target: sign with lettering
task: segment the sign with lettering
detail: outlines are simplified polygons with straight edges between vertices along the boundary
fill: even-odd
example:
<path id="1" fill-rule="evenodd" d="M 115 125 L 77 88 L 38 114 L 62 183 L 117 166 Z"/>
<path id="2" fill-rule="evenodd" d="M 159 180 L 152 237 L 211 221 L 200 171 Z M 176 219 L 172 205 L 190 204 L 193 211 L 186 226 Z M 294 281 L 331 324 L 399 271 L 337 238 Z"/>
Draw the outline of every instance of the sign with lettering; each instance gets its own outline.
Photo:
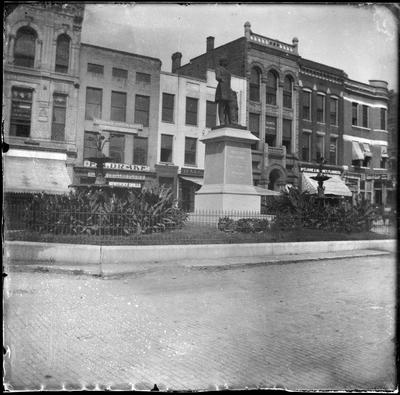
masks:
<path id="1" fill-rule="evenodd" d="M 120 182 L 114 181 L 112 181 L 108 183 L 110 186 L 114 186 L 130 188 L 141 188 L 141 184 L 139 183 Z"/>
<path id="2" fill-rule="evenodd" d="M 341 171 L 340 170 L 328 169 L 322 169 L 322 173 L 327 174 L 337 175 L 341 175 Z M 319 169 L 317 168 L 300 167 L 300 171 L 302 172 L 319 173 Z"/>
<path id="3" fill-rule="evenodd" d="M 146 165 L 127 164 L 123 163 L 116 163 L 108 162 L 104 164 L 104 168 L 108 169 L 125 170 L 142 171 L 146 171 L 146 172 L 150 171 L 150 167 Z M 96 163 L 85 160 L 84 163 L 84 167 L 96 167 Z"/>
<path id="4" fill-rule="evenodd" d="M 182 167 L 181 170 L 181 175 L 187 175 L 203 177 L 204 175 L 204 170 L 201 169 L 187 168 Z"/>

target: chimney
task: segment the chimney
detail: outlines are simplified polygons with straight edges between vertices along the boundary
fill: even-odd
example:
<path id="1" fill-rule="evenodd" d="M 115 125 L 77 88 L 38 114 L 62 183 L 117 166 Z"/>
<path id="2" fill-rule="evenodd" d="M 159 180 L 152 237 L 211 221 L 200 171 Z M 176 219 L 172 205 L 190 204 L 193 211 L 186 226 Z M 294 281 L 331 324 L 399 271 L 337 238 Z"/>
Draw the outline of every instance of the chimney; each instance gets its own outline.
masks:
<path id="1" fill-rule="evenodd" d="M 211 36 L 207 37 L 207 44 L 206 51 L 209 52 L 213 50 L 214 48 L 214 42 L 215 38 Z"/>
<path id="2" fill-rule="evenodd" d="M 181 63 L 182 53 L 178 52 L 176 52 L 171 55 L 172 60 L 172 73 L 176 73 L 179 68 L 181 67 Z"/>

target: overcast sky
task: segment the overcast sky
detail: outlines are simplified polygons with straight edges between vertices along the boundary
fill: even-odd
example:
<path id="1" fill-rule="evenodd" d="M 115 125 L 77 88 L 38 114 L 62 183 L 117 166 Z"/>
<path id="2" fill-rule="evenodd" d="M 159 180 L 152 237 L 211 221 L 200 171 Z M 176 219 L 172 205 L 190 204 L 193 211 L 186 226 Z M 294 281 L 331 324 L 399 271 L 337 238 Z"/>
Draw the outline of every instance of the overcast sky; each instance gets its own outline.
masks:
<path id="1" fill-rule="evenodd" d="M 244 22 L 250 21 L 252 32 L 288 43 L 296 36 L 299 40 L 299 53 L 302 57 L 344 70 L 351 79 L 367 83 L 369 79 L 380 79 L 388 81 L 390 89 L 397 89 L 397 67 L 398 61 L 397 38 L 398 23 L 392 13 L 385 7 L 378 3 L 367 6 L 352 5 L 276 4 L 195 4 L 183 5 L 162 3 L 124 4 L 91 3 L 86 5 L 82 36 L 83 42 L 158 58 L 162 60 L 162 70 L 171 72 L 171 54 L 177 51 L 182 52 L 182 65 L 206 51 L 206 37 L 215 36 L 215 48 L 244 35 Z"/>

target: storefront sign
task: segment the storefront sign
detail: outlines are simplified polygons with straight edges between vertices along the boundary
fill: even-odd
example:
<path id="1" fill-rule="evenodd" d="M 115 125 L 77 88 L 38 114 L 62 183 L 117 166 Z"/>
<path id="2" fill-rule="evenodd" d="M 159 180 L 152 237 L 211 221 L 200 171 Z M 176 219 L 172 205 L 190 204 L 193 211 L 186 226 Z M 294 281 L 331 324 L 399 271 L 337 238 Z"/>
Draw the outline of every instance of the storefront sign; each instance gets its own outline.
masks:
<path id="1" fill-rule="evenodd" d="M 300 167 L 300 171 L 303 172 L 315 173 L 319 173 L 319 168 Z M 322 173 L 327 174 L 337 175 L 341 175 L 341 171 L 340 170 L 328 169 L 322 169 Z"/>
<path id="2" fill-rule="evenodd" d="M 202 177 L 204 176 L 204 170 L 200 169 L 186 168 L 181 168 L 181 175 L 188 175 Z"/>
<path id="3" fill-rule="evenodd" d="M 113 181 L 109 182 L 110 187 L 111 186 L 114 186 L 130 188 L 141 188 L 141 184 L 139 183 L 120 182 L 115 181 L 113 182 L 112 182 Z"/>
<path id="4" fill-rule="evenodd" d="M 105 178 L 120 178 L 138 180 L 145 180 L 146 177 L 143 175 L 138 175 L 119 173 L 106 173 L 105 176 Z"/>
<path id="5" fill-rule="evenodd" d="M 116 163 L 108 162 L 104 164 L 104 168 L 109 169 L 123 170 L 144 171 L 149 172 L 151 167 L 144 165 L 127 164 L 121 163 Z M 84 163 L 84 167 L 96 167 L 96 163 L 85 160 Z"/>

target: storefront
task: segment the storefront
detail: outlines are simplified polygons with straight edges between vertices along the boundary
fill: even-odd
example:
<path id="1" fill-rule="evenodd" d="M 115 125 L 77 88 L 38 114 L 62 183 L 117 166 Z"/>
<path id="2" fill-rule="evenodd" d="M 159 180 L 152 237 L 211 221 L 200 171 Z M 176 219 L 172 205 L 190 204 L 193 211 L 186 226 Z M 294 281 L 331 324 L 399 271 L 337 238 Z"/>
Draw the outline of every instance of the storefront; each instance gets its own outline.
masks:
<path id="1" fill-rule="evenodd" d="M 181 203 L 182 208 L 188 212 L 192 212 L 195 210 L 194 203 L 195 197 L 195 193 L 200 189 L 203 184 L 204 176 L 204 170 L 200 169 L 186 168 L 182 167 L 179 176 L 179 199 Z"/>

